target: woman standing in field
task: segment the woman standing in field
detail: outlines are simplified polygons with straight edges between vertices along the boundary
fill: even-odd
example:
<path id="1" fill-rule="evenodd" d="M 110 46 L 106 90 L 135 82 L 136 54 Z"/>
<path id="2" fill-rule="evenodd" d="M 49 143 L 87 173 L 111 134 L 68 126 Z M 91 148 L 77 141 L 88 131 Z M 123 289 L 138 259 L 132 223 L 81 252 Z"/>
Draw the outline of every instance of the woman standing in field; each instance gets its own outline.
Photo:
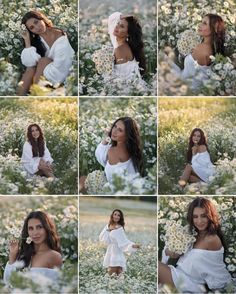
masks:
<path id="1" fill-rule="evenodd" d="M 34 123 L 28 126 L 27 131 L 27 140 L 24 144 L 22 153 L 21 162 L 24 168 L 30 175 L 34 175 L 34 174 L 42 176 L 50 177 L 54 178 L 53 169 L 52 164 L 53 160 L 44 140 L 44 136 L 42 130 L 39 125 Z"/>
<path id="2" fill-rule="evenodd" d="M 124 254 L 124 252 L 132 253 L 133 252 L 140 248 L 140 245 L 135 244 L 127 239 L 124 229 L 125 224 L 124 220 L 124 216 L 122 211 L 118 209 L 115 209 L 110 216 L 109 222 L 102 231 L 99 236 L 99 240 L 107 244 L 108 245 L 106 253 L 104 258 L 103 265 L 107 270 L 110 275 L 114 274 L 118 276 L 124 271 L 126 270 L 126 260 Z"/>
<path id="3" fill-rule="evenodd" d="M 174 252 L 171 252 L 167 247 L 163 251 L 163 258 L 167 261 L 168 257 L 179 258 L 176 267 L 159 262 L 158 269 L 158 279 L 160 284 L 167 284 L 177 289 L 179 293 L 206 293 L 206 286 L 211 290 L 218 290 L 227 286 L 232 280 L 224 262 L 224 255 L 226 247 L 221 229 L 219 218 L 216 209 L 211 201 L 205 198 L 197 197 L 189 204 L 187 215 L 187 220 L 190 226 L 189 229 L 190 233 L 194 229 L 197 233 L 196 242 L 188 249 L 186 253 L 180 256 Z"/>
<path id="4" fill-rule="evenodd" d="M 206 138 L 204 132 L 199 128 L 193 129 L 189 138 L 189 144 L 187 154 L 187 159 L 188 163 L 185 168 L 183 173 L 179 180 L 179 184 L 182 188 L 188 183 L 194 183 L 202 181 L 208 183 L 210 182 L 210 178 L 215 174 L 215 168 L 211 161 L 208 149 Z"/>
<path id="5" fill-rule="evenodd" d="M 9 241 L 9 260 L 4 271 L 4 282 L 8 284 L 12 273 L 16 271 L 19 265 L 18 261 L 22 262 L 22 267 L 29 269 L 32 277 L 37 281 L 40 274 L 52 280 L 56 281 L 58 278 L 58 271 L 54 268 L 62 266 L 62 259 L 59 239 L 54 222 L 47 214 L 41 211 L 33 211 L 25 219 L 21 235 L 21 240 L 20 242 L 14 239 Z"/>
<path id="6" fill-rule="evenodd" d="M 25 29 L 22 34 L 23 40 L 24 38 L 25 47 L 21 54 L 22 64 L 26 66 L 26 70 L 19 84 L 18 95 L 22 96 L 27 94 L 30 88 L 33 83 L 37 84 L 41 76 L 43 76 L 54 85 L 57 84 L 63 83 L 66 78 L 69 74 L 70 66 L 71 68 L 74 52 L 65 33 L 60 29 L 54 27 L 51 21 L 42 13 L 38 11 L 30 11 L 25 14 L 22 20 L 22 24 L 25 25 Z"/>

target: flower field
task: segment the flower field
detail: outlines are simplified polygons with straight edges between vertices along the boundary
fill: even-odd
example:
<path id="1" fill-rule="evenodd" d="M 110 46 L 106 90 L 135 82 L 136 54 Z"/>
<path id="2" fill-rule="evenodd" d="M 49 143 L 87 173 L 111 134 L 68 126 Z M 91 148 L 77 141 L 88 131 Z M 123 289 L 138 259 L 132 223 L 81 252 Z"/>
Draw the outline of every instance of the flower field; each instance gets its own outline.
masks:
<path id="1" fill-rule="evenodd" d="M 178 0 L 169 1 L 167 0 L 159 0 L 159 6 L 158 29 L 158 44 L 160 52 L 159 61 L 159 95 L 163 96 L 167 95 L 171 96 L 184 95 L 199 95 L 212 96 L 216 95 L 225 96 L 232 96 L 236 95 L 236 34 L 235 30 L 236 18 L 235 14 L 236 4 L 234 0 L 217 0 L 213 2 L 209 0 L 190 1 Z M 219 56 L 214 60 L 208 73 L 210 80 L 206 85 L 193 93 L 188 84 L 181 81 L 171 72 L 171 63 L 174 61 L 183 69 L 183 58 L 179 58 L 179 52 L 177 46 L 177 42 L 183 32 L 187 30 L 191 30 L 195 31 L 203 16 L 209 13 L 215 13 L 221 16 L 225 22 L 227 31 L 225 46 L 227 57 Z"/>
<path id="2" fill-rule="evenodd" d="M 235 217 L 236 201 L 235 197 L 224 196 L 226 197 L 209 197 L 213 202 L 216 207 L 219 214 L 220 215 L 222 230 L 224 234 L 225 242 L 228 246 L 225 257 L 225 261 L 227 268 L 231 275 L 235 278 L 236 276 L 236 258 L 235 260 L 236 249 L 235 245 L 236 239 Z M 183 225 L 187 224 L 186 218 L 187 214 L 187 206 L 194 198 L 190 196 L 174 197 L 169 196 L 167 197 L 159 197 L 158 204 L 158 229 L 159 259 L 161 259 L 161 253 L 164 247 L 165 224 L 169 221 L 179 222 Z M 177 293 L 172 289 L 170 289 L 166 286 L 160 289 L 159 288 L 159 293 Z M 235 293 L 231 285 L 230 287 L 224 290 L 216 293 Z M 173 260 L 170 262 L 174 262 Z"/>
<path id="3" fill-rule="evenodd" d="M 17 197 L 0 197 L 0 211 L 1 215 L 0 228 L 1 232 L 0 249 L 0 292 L 3 293 L 59 293 L 77 293 L 78 276 L 78 272 L 77 268 L 78 264 L 78 212 L 77 197 L 28 197 L 19 196 Z M 14 276 L 12 283 L 13 289 L 6 289 L 2 281 L 4 268 L 8 260 L 8 242 L 10 238 L 10 232 L 12 228 L 19 230 L 22 229 L 23 222 L 27 215 L 34 210 L 41 210 L 50 214 L 50 216 L 54 219 L 61 242 L 63 263 L 61 272 L 59 282 L 53 284 L 48 287 L 46 286 L 44 281 L 40 279 L 31 281 L 29 277 L 28 278 L 25 272 L 23 277 L 20 272 Z"/>
<path id="4" fill-rule="evenodd" d="M 31 194 L 37 195 L 38 194 L 77 194 L 77 156 L 77 99 L 72 98 L 58 99 L 51 99 L 43 98 L 39 99 L 33 98 L 20 98 L 16 99 L 8 98 L 0 98 L 0 194 L 4 195 Z M 42 128 L 48 148 L 54 160 L 54 170 L 56 178 L 54 181 L 50 181 L 46 178 L 38 176 L 27 177 L 25 172 L 22 168 L 20 162 L 27 126 L 33 122 L 38 123 Z"/>
<path id="5" fill-rule="evenodd" d="M 106 0 L 102 1 L 90 0 L 80 1 L 80 12 L 79 51 L 80 52 L 79 61 L 80 82 L 79 91 L 80 95 L 101 96 L 107 95 L 114 96 L 120 95 L 124 96 L 145 95 L 156 95 L 156 86 L 157 48 L 157 32 L 156 27 L 157 23 L 156 18 L 156 1 L 152 0 L 123 1 L 112 1 Z M 145 53 L 147 64 L 147 73 L 144 79 L 147 83 L 147 88 L 137 84 L 136 82 L 129 84 L 119 79 L 108 82 L 100 75 L 96 71 L 92 56 L 95 51 L 102 48 L 103 45 L 107 45 L 111 46 L 110 38 L 107 32 L 107 20 L 109 15 L 116 11 L 119 11 L 124 14 L 134 14 L 140 20 L 144 35 Z"/>
<path id="6" fill-rule="evenodd" d="M 79 290 L 81 294 L 92 293 L 145 293 L 155 294 L 157 290 L 156 285 L 156 217 L 156 203 L 142 202 L 133 200 L 98 197 L 92 197 L 80 197 L 80 245 Z M 108 222 L 110 214 L 116 208 L 121 209 L 124 213 L 126 226 L 125 231 L 129 240 L 141 245 L 141 249 L 131 255 L 127 256 L 127 270 L 124 274 L 124 279 L 120 279 L 110 278 L 103 267 L 102 264 L 105 253 L 106 247 L 98 241 L 98 237 L 101 231 Z"/>
<path id="7" fill-rule="evenodd" d="M 235 141 L 236 109 L 236 99 L 232 98 L 169 98 L 171 99 L 163 98 L 159 100 L 159 127 L 158 131 L 159 137 L 159 195 L 184 194 L 235 195 L 236 187 L 236 145 Z M 196 183 L 189 185 L 182 191 L 178 186 L 178 180 L 182 173 L 186 162 L 186 154 L 188 146 L 188 139 L 193 128 L 200 127 L 206 133 L 208 140 L 208 145 L 212 161 L 216 166 L 216 174 L 209 185 Z"/>
<path id="8" fill-rule="evenodd" d="M 112 188 L 112 192 L 108 190 L 107 194 L 133 194 L 137 195 L 142 194 L 155 194 L 156 188 L 156 160 L 157 152 L 156 145 L 157 141 L 156 118 L 156 100 L 153 98 L 144 98 L 138 97 L 136 98 L 80 98 L 79 119 L 80 130 L 79 133 L 79 168 L 80 176 L 84 176 L 95 170 L 103 170 L 103 168 L 97 161 L 95 155 L 95 149 L 105 136 L 104 130 L 110 128 L 113 122 L 118 118 L 124 116 L 129 116 L 136 120 L 140 128 L 143 150 L 145 178 L 138 178 L 132 186 L 127 178 L 118 179 Z"/>
<path id="9" fill-rule="evenodd" d="M 25 68 L 21 65 L 20 55 L 23 48 L 23 40 L 21 37 L 21 19 L 25 13 L 33 9 L 38 9 L 44 13 L 52 21 L 54 26 L 64 30 L 66 32 L 70 42 L 75 52 L 77 52 L 78 44 L 78 31 L 77 8 L 77 1 L 74 0 L 70 1 L 59 0 L 53 1 L 42 0 L 38 1 L 34 0 L 22 1 L 4 0 L 0 2 L 0 18 L 1 16 L 0 30 L 0 96 L 16 95 L 17 84 Z M 72 67 L 71 72 L 65 83 L 65 87 L 54 93 L 51 90 L 51 95 L 63 96 L 64 95 L 77 95 L 77 63 L 75 59 L 74 65 Z M 39 96 L 46 91 L 48 96 L 50 91 L 46 88 L 42 86 L 37 89 L 33 94 Z"/>

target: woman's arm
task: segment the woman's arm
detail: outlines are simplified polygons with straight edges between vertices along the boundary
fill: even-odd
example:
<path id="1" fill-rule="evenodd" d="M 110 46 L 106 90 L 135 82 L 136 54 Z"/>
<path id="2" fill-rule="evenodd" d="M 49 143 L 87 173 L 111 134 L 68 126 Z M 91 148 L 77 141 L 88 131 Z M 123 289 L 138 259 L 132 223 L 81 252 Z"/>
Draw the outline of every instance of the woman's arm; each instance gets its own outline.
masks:
<path id="1" fill-rule="evenodd" d="M 45 147 L 43 159 L 47 162 L 52 163 L 53 162 L 53 158 L 51 156 L 50 152 L 47 147 L 45 142 Z"/>
<path id="2" fill-rule="evenodd" d="M 17 257 L 19 250 L 19 242 L 16 240 L 10 240 L 9 245 L 9 260 L 6 265 L 4 270 L 3 279 L 5 284 L 8 284 L 9 282 L 10 277 L 13 271 L 15 271 L 17 268 L 18 267 L 14 264 L 17 258 Z"/>
<path id="3" fill-rule="evenodd" d="M 110 244 L 111 242 L 109 235 L 109 229 L 107 224 L 103 229 L 99 236 L 99 241 L 102 242 L 107 243 L 105 244 Z"/>
<path id="4" fill-rule="evenodd" d="M 170 257 L 176 259 L 180 257 L 180 255 L 176 253 L 171 251 L 167 248 L 165 250 L 165 254 Z"/>
<path id="5" fill-rule="evenodd" d="M 23 166 L 28 173 L 33 175 L 34 174 L 38 171 L 38 167 L 40 162 L 40 158 L 38 157 L 33 157 L 32 147 L 30 143 L 29 142 L 25 142 L 24 147 L 23 145 L 23 150 L 21 160 L 21 162 Z"/>

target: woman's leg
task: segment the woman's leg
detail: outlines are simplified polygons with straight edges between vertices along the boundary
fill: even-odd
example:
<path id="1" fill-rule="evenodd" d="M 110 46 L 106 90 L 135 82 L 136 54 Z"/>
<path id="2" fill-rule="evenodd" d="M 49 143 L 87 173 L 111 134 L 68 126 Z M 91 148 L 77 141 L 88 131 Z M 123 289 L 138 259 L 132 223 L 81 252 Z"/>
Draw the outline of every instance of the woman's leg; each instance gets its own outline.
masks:
<path id="1" fill-rule="evenodd" d="M 39 175 L 43 175 L 47 177 L 47 178 L 52 177 L 54 178 L 54 176 L 53 172 L 52 167 L 45 167 L 47 166 L 40 168 L 39 171 Z"/>
<path id="2" fill-rule="evenodd" d="M 25 96 L 28 93 L 31 86 L 33 82 L 33 78 L 35 74 L 36 70 L 36 67 L 28 67 L 22 77 L 17 90 L 17 95 L 21 96 Z"/>
<path id="3" fill-rule="evenodd" d="M 79 192 L 83 192 L 82 193 L 86 192 L 85 185 L 85 181 L 87 177 L 85 176 L 81 176 L 79 179 Z"/>
<path id="4" fill-rule="evenodd" d="M 158 261 L 158 283 L 161 284 L 167 284 L 173 287 L 175 287 L 172 277 L 171 272 L 171 270 L 169 266 Z"/>
<path id="5" fill-rule="evenodd" d="M 185 168 L 181 177 L 180 176 L 179 185 L 181 186 L 185 186 L 189 180 L 190 176 L 192 172 L 192 166 L 189 164 L 187 164 Z"/>
<path id="6" fill-rule="evenodd" d="M 33 81 L 36 85 L 38 83 L 41 76 L 43 76 L 43 72 L 46 66 L 53 61 L 53 60 L 47 57 L 44 57 L 40 58 L 37 64 L 36 70 Z"/>
<path id="7" fill-rule="evenodd" d="M 108 270 L 108 274 L 111 275 L 113 274 L 120 275 L 121 271 L 122 273 L 122 268 L 120 267 L 109 267 Z"/>

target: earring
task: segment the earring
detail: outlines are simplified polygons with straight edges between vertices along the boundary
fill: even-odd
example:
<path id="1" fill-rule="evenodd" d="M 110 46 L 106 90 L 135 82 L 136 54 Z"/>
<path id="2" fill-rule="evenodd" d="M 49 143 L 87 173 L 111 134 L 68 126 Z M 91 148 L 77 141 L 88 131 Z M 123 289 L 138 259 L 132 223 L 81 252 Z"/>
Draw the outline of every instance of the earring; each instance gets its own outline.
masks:
<path id="1" fill-rule="evenodd" d="M 126 39 L 127 43 L 129 40 L 129 36 L 127 36 Z"/>

